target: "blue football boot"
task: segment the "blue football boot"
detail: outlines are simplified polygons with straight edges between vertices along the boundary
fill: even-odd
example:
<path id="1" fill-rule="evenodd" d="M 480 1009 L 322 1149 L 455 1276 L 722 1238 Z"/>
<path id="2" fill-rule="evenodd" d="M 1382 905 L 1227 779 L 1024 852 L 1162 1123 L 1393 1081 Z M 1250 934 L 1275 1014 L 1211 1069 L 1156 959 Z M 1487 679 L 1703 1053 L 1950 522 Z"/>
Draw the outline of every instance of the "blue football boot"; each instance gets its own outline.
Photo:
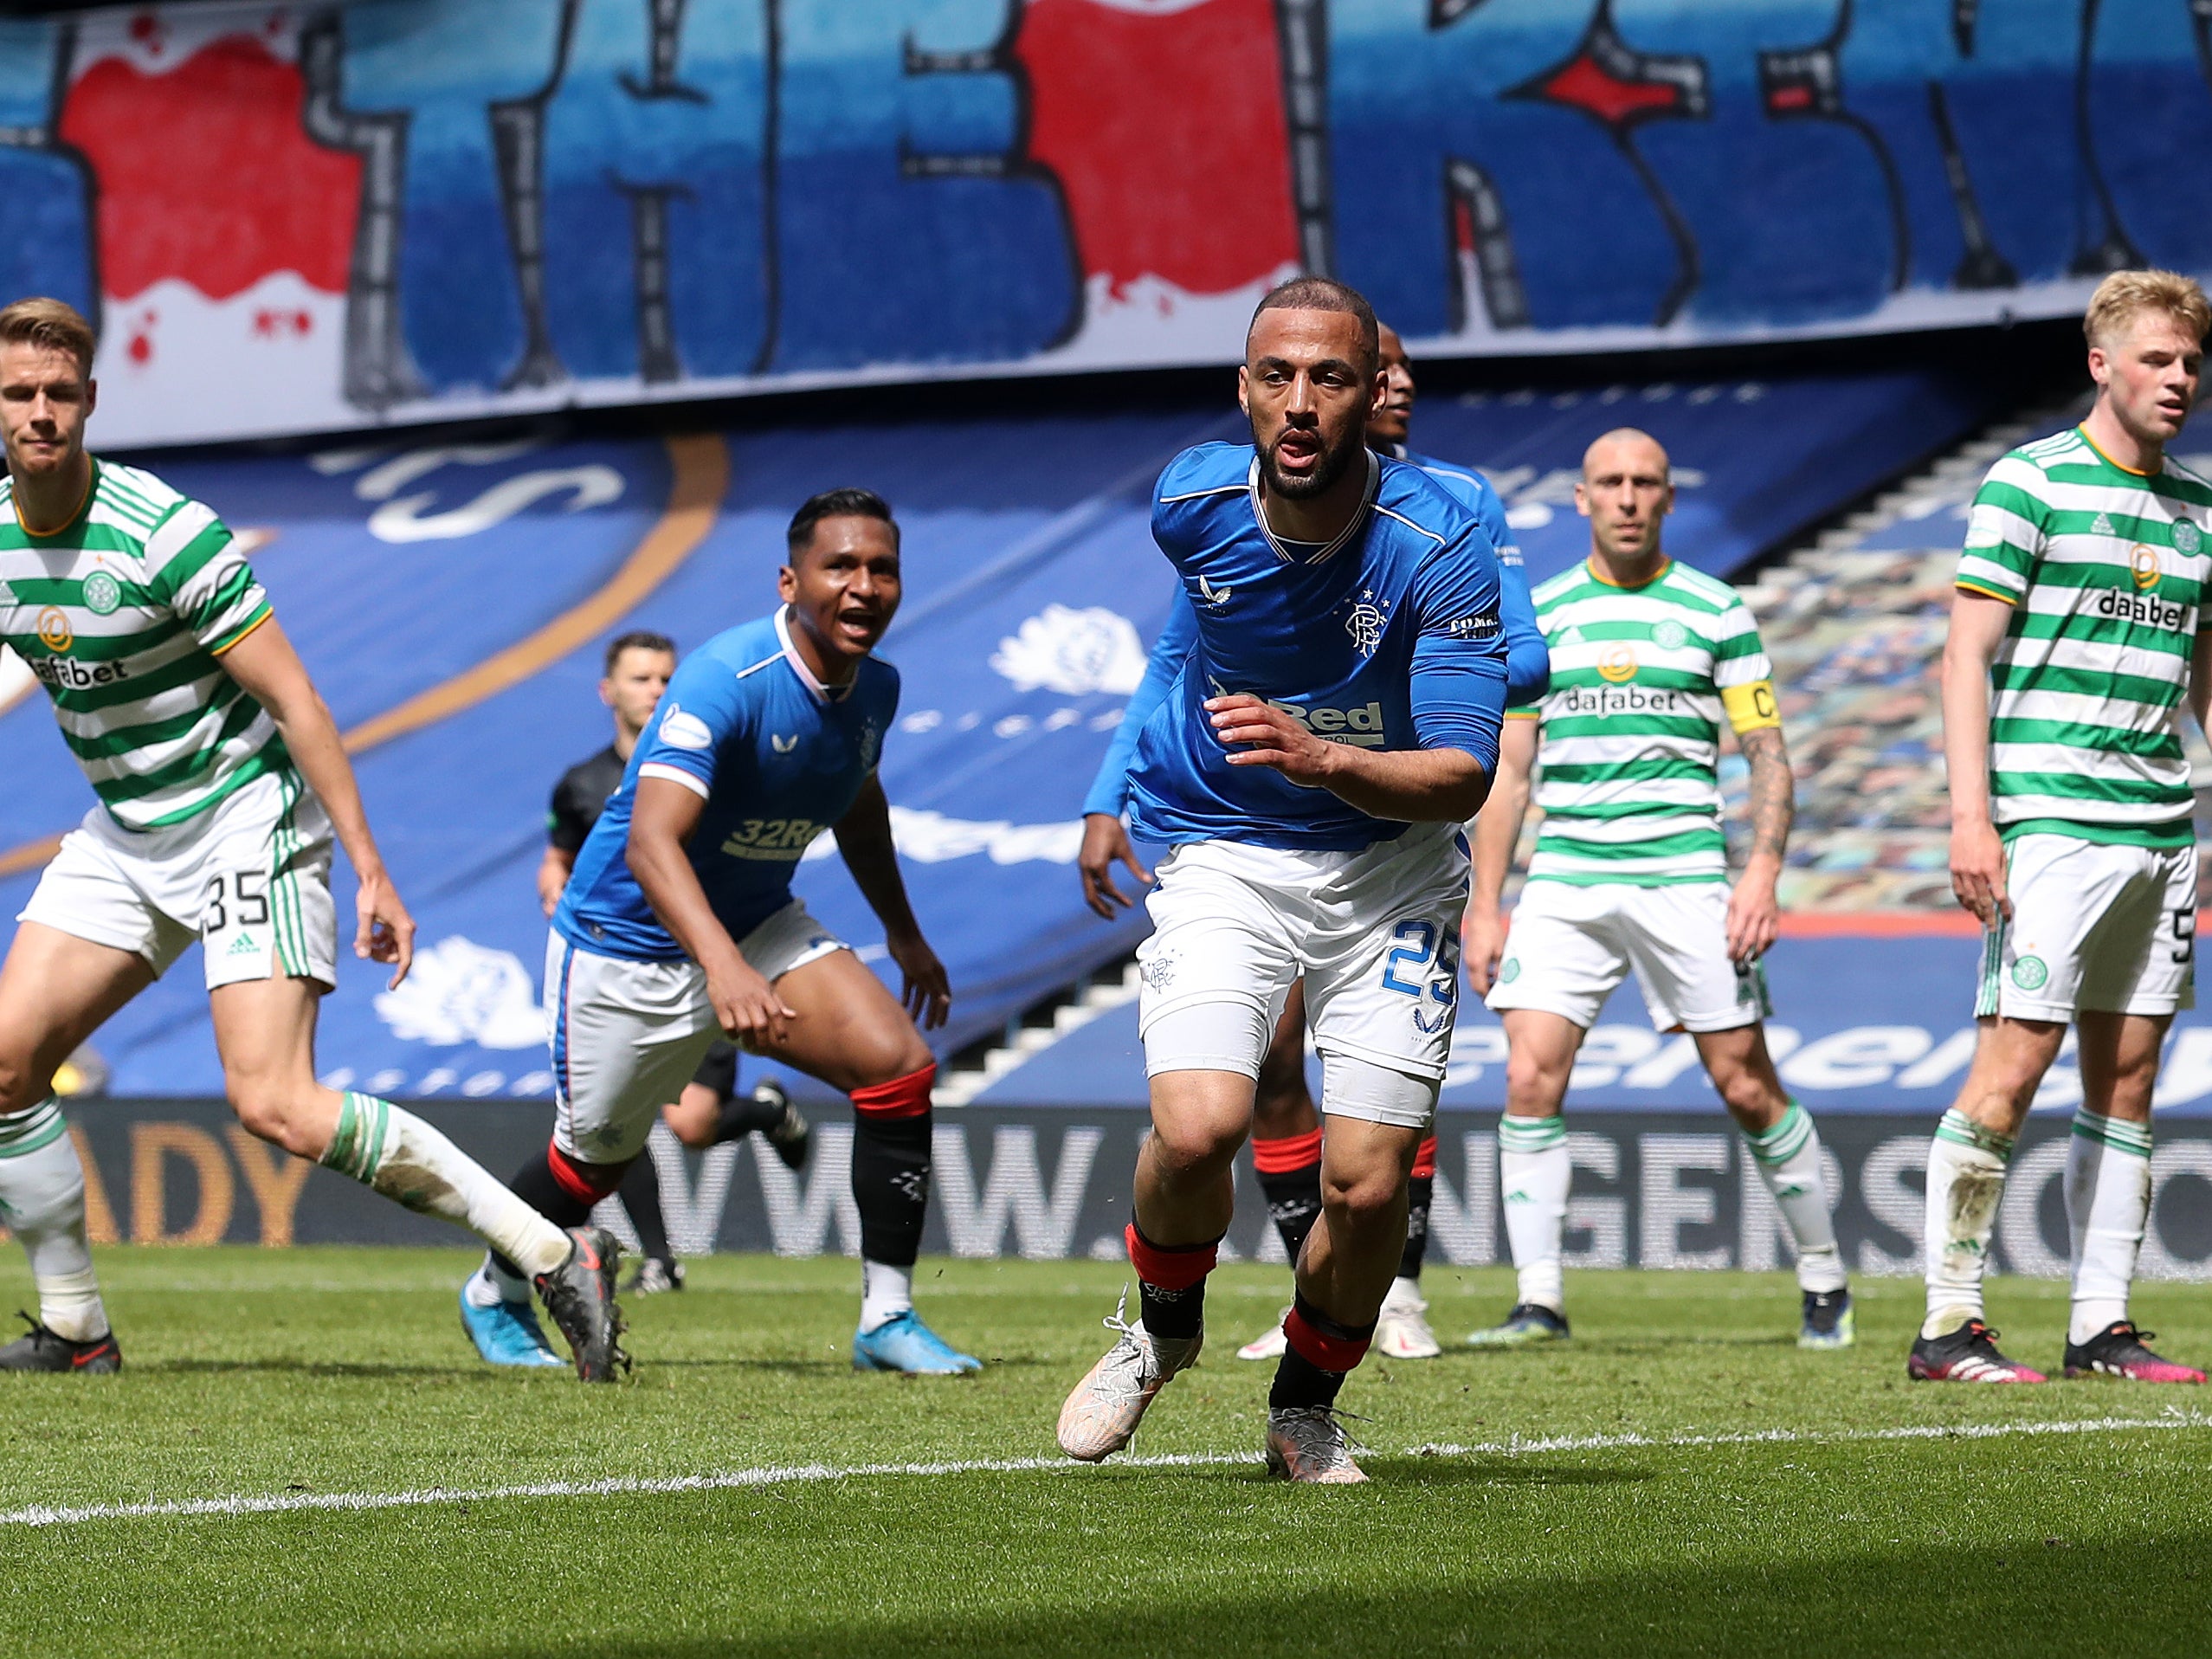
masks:
<path id="1" fill-rule="evenodd" d="M 981 1371 L 981 1360 L 951 1349 L 909 1308 L 870 1332 L 856 1332 L 853 1346 L 853 1364 L 854 1370 L 893 1372 L 913 1375 L 949 1375 Z"/>
<path id="2" fill-rule="evenodd" d="M 1805 1350 L 1839 1350 L 1853 1346 L 1855 1341 L 1855 1316 L 1848 1288 L 1828 1292 L 1802 1291 L 1802 1319 L 1797 1346 Z"/>
<path id="3" fill-rule="evenodd" d="M 501 1300 L 484 1307 L 471 1301 L 465 1283 L 459 1299 L 461 1324 L 483 1360 L 495 1365 L 519 1367 L 564 1367 L 567 1363 L 549 1345 L 531 1305 L 513 1303 Z"/>
<path id="4" fill-rule="evenodd" d="M 1540 1304 L 1523 1302 L 1512 1307 L 1503 1324 L 1472 1333 L 1467 1339 L 1468 1345 L 1479 1347 L 1517 1347 L 1569 1339 L 1570 1333 L 1569 1323 L 1564 1314 Z"/>

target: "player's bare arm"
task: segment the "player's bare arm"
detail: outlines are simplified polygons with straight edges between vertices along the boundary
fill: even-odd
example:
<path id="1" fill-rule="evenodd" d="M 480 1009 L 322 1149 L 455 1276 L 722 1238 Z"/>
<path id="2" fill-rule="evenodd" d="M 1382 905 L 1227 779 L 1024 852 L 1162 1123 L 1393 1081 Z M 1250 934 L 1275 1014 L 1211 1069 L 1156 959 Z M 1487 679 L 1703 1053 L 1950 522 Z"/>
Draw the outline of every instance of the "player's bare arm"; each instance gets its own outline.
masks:
<path id="1" fill-rule="evenodd" d="M 1490 776 L 1472 755 L 1456 748 L 1370 751 L 1318 738 L 1290 714 L 1258 697 L 1240 694 L 1206 700 L 1216 734 L 1232 749 L 1230 765 L 1268 765 L 1300 786 L 1325 788 L 1349 804 L 1373 817 L 1413 822 L 1462 822 L 1478 812 L 1489 789 Z"/>
<path id="2" fill-rule="evenodd" d="M 536 883 L 543 913 L 551 918 L 572 874 L 575 859 L 574 852 L 548 845 L 537 871 Z"/>
<path id="3" fill-rule="evenodd" d="M 222 667 L 270 715 L 293 760 L 326 810 L 358 879 L 356 956 L 393 965 L 390 986 L 398 986 L 411 965 L 416 925 L 396 891 L 369 826 L 354 772 L 332 716 L 276 618 L 273 615 L 220 655 Z"/>
<path id="4" fill-rule="evenodd" d="M 1497 771 L 1491 790 L 1474 827 L 1470 897 L 1462 921 L 1461 952 L 1469 984 L 1478 997 L 1488 995 L 1504 951 L 1508 928 L 1502 909 L 1502 892 L 1520 836 L 1528 802 L 1539 722 L 1535 718 L 1507 718 L 1502 725 Z"/>
<path id="5" fill-rule="evenodd" d="M 840 852 L 862 894 L 884 926 L 887 950 L 903 974 L 901 1001 L 911 1017 L 925 1030 L 941 1027 L 948 1018 L 951 994 L 945 969 L 924 937 L 914 917 L 898 865 L 887 798 L 878 778 L 871 773 L 848 814 L 833 827 Z"/>
<path id="6" fill-rule="evenodd" d="M 1741 733 L 1738 741 L 1749 769 L 1748 807 L 1751 825 L 1751 846 L 1744 869 L 1732 891 L 1726 917 L 1727 948 L 1731 959 L 1743 965 L 1763 954 L 1779 935 L 1779 910 L 1777 891 L 1794 814 L 1794 780 L 1781 727 L 1765 726 Z"/>
<path id="7" fill-rule="evenodd" d="M 2004 848 L 1991 817 L 1989 784 L 1990 674 L 1994 658 L 2010 625 L 2013 606 L 2002 600 L 1961 590 L 1955 591 L 1941 669 L 1944 745 L 1951 808 L 1951 873 L 1954 895 L 1986 928 L 2011 913 L 2007 895 Z"/>
<path id="8" fill-rule="evenodd" d="M 2188 698 L 2191 712 L 2198 722 L 2201 730 L 2212 733 L 2212 624 L 2198 631 L 2193 641 Z"/>
<path id="9" fill-rule="evenodd" d="M 1113 879 L 1112 868 L 1118 862 L 1130 871 L 1138 887 L 1151 884 L 1153 876 L 1138 858 L 1121 818 L 1106 813 L 1090 813 L 1084 817 L 1084 832 L 1077 860 L 1087 906 L 1101 917 L 1112 920 L 1117 909 L 1129 908 L 1135 901 L 1135 894 L 1124 894 Z"/>
<path id="10" fill-rule="evenodd" d="M 668 933 L 706 975 L 709 997 L 721 1028 L 734 1039 L 745 1043 L 783 1043 L 796 1013 L 777 996 L 770 982 L 749 964 L 715 914 L 685 851 L 706 805 L 704 797 L 681 784 L 650 776 L 639 779 L 625 858 L 647 901 Z"/>

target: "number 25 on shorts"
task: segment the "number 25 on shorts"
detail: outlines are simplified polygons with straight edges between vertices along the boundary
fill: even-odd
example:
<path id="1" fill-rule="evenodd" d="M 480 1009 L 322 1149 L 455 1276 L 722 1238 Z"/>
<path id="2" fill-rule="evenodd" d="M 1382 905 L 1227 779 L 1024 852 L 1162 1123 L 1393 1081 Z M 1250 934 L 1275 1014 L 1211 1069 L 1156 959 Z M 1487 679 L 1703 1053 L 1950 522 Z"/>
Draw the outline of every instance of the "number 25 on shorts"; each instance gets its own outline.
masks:
<path id="1" fill-rule="evenodd" d="M 1449 1015 L 1456 998 L 1458 968 L 1455 937 L 1448 932 L 1441 936 L 1441 949 L 1437 927 L 1427 920 L 1415 919 L 1399 922 L 1392 937 L 1409 942 L 1395 946 L 1386 956 L 1382 979 L 1383 989 L 1417 998 L 1432 997 L 1439 1010 L 1432 1020 L 1417 1006 L 1413 1017 L 1422 1030 L 1434 1034 Z M 1435 972 L 1427 974 L 1433 959 Z M 1403 968 L 1413 978 L 1401 977 Z"/>

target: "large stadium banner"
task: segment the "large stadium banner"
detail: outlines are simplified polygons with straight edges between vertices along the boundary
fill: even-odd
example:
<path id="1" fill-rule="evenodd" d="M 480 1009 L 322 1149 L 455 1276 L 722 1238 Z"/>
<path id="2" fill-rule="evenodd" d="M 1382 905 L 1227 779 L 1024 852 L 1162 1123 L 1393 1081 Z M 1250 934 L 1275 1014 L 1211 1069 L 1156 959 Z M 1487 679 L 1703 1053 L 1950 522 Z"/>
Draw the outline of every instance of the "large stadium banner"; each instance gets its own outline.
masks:
<path id="1" fill-rule="evenodd" d="M 74 1102 L 70 1115 L 87 1165 L 88 1217 L 94 1240 L 172 1243 L 461 1243 L 466 1236 L 248 1136 L 219 1102 Z M 1712 1114 L 1573 1114 L 1568 1143 L 1575 1172 L 1566 1222 L 1567 1266 L 1771 1269 L 1791 1260 L 1787 1232 L 1738 1135 Z M 970 1257 L 1122 1259 L 1130 1171 L 1148 1119 L 1142 1111 L 977 1108 L 938 1113 L 925 1250 Z M 790 1172 L 754 1137 L 695 1155 L 657 1126 L 652 1144 L 672 1245 L 681 1255 L 752 1250 L 797 1256 L 858 1253 L 860 1221 L 849 1190 L 851 1124 L 834 1114 L 817 1120 L 815 1154 L 805 1171 Z M 1937 1114 L 1835 1117 L 1822 1122 L 1829 1190 L 1846 1263 L 1861 1275 L 1919 1272 L 1925 1162 Z M 1441 1267 L 1509 1263 L 1499 1211 L 1495 1114 L 1442 1114 L 1429 1262 Z M 2162 1123 L 2151 1166 L 2155 1196 L 2141 1262 L 2145 1276 L 2212 1279 L 2212 1120 Z M 2013 1163 L 1995 1242 L 2000 1269 L 2033 1276 L 2063 1276 L 2068 1248 L 2060 1188 L 2070 1114 L 2034 1114 Z M 495 1171 L 510 1169 L 545 1146 L 547 1109 L 491 1101 L 421 1107 L 441 1129 Z M 1285 1259 L 1246 1159 L 1238 1160 L 1239 1204 L 1223 1259 Z M 601 1210 L 618 1234 L 629 1232 L 616 1200 Z"/>
<path id="2" fill-rule="evenodd" d="M 1421 352 L 1588 351 L 1986 322 L 2074 312 L 2100 273 L 2144 262 L 2212 271 L 2212 24 L 2203 6 L 2164 0 L 358 0 L 323 4 L 173 3 L 0 24 L 0 294 L 60 294 L 103 320 L 104 442 L 145 444 L 835 383 L 1227 361 L 1254 295 L 1300 267 L 1359 284 Z"/>

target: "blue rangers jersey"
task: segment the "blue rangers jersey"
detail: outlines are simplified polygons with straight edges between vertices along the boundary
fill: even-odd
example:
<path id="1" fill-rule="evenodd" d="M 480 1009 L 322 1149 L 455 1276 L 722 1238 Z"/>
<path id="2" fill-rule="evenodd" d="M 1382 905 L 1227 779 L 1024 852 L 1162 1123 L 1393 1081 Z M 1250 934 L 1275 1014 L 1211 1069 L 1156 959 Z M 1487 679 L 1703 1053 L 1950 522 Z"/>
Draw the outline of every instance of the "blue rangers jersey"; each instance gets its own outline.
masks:
<path id="1" fill-rule="evenodd" d="M 1498 564 L 1491 542 L 1470 512 L 1414 466 L 1368 455 L 1365 502 L 1342 533 L 1325 545 L 1284 541 L 1268 528 L 1261 510 L 1258 462 L 1250 444 L 1207 443 L 1183 452 L 1164 472 L 1155 494 L 1152 533 L 1177 571 L 1196 620 L 1196 636 L 1170 695 L 1144 726 L 1131 776 L 1132 824 L 1139 835 L 1170 842 L 1226 837 L 1263 847 L 1351 851 L 1403 834 L 1404 823 L 1370 817 L 1327 791 L 1299 787 L 1270 767 L 1233 766 L 1202 705 L 1210 696 L 1244 692 L 1268 699 L 1325 739 L 1384 750 L 1456 747 L 1494 768 L 1507 682 Z"/>
<path id="2" fill-rule="evenodd" d="M 1512 536 L 1502 500 L 1480 473 L 1410 452 L 1399 444 L 1390 453 L 1420 468 L 1467 507 L 1493 543 L 1500 567 L 1500 616 L 1507 643 L 1508 707 L 1525 707 L 1540 700 L 1549 688 L 1549 649 L 1536 619 L 1520 551 Z M 1196 615 L 1179 589 L 1149 655 L 1145 676 L 1128 703 L 1083 804 L 1084 813 L 1120 817 L 1128 802 L 1128 774 L 1143 726 L 1165 699 L 1196 636 Z"/>
<path id="3" fill-rule="evenodd" d="M 846 816 L 875 764 L 899 700 L 899 675 L 891 665 L 868 656 L 846 687 L 826 687 L 816 681 L 792 646 L 786 610 L 719 633 L 680 665 L 631 756 L 624 776 L 581 849 L 551 925 L 571 944 L 598 954 L 645 960 L 680 959 L 685 953 L 655 916 L 626 862 L 627 840 L 639 779 L 648 777 L 673 781 L 701 795 L 706 804 L 687 850 L 716 918 L 738 942 L 790 901 L 792 875 L 809 843 Z"/>

